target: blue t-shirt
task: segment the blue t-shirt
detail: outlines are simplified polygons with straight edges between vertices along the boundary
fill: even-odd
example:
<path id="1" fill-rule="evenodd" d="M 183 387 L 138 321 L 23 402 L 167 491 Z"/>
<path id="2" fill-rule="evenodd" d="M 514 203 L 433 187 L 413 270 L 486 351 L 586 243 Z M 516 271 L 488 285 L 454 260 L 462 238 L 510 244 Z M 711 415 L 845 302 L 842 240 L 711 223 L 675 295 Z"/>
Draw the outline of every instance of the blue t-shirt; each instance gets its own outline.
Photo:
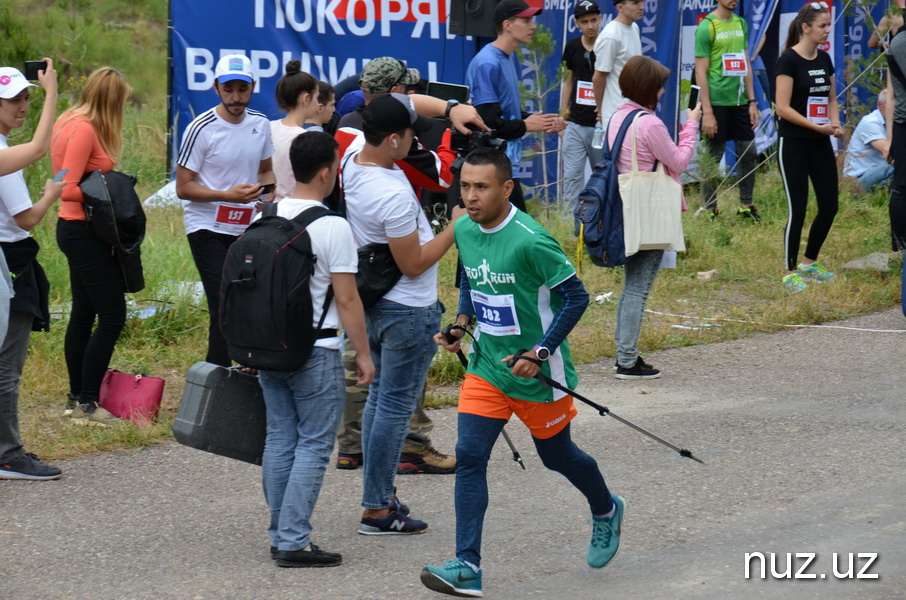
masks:
<path id="1" fill-rule="evenodd" d="M 884 156 L 870 144 L 874 141 L 887 138 L 885 118 L 879 109 L 876 109 L 861 119 L 854 132 L 848 145 L 843 174 L 852 177 L 858 177 L 870 169 L 885 164 Z"/>
<path id="2" fill-rule="evenodd" d="M 492 44 L 486 44 L 469 64 L 466 75 L 466 84 L 470 89 L 470 96 L 473 106 L 492 103 L 499 103 L 504 119 L 513 120 L 522 119 L 522 114 L 519 90 L 519 64 L 514 53 L 510 56 Z M 522 138 L 507 141 L 506 153 L 513 165 L 513 177 L 518 178 L 522 152 Z"/>

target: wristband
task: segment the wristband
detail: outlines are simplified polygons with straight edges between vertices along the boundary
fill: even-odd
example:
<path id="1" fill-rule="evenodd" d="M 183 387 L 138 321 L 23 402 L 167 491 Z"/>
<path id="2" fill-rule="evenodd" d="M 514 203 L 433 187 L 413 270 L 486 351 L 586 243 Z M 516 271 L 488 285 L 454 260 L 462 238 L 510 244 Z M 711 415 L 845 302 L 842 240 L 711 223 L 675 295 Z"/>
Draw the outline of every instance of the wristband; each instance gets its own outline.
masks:
<path id="1" fill-rule="evenodd" d="M 748 102 L 748 104 L 753 104 L 757 103 L 757 100 L 755 99 L 749 99 Z"/>

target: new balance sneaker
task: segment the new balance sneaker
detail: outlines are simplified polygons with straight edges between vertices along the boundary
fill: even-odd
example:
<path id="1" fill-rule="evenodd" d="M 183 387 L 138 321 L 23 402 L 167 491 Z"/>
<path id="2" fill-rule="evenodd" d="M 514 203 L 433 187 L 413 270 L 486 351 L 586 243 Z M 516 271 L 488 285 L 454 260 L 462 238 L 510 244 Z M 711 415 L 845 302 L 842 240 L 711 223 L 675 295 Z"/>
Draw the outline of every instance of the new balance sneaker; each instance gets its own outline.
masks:
<path id="1" fill-rule="evenodd" d="M 93 403 L 87 404 L 79 404 L 72 414 L 71 417 L 74 424 L 97 427 L 107 427 L 121 421 L 107 410 Z"/>
<path id="2" fill-rule="evenodd" d="M 397 474 L 450 474 L 455 472 L 456 468 L 456 457 L 444 454 L 438 451 L 434 447 L 430 447 L 426 450 L 421 452 L 403 452 L 398 463 L 398 467 Z"/>
<path id="3" fill-rule="evenodd" d="M 338 452 L 336 467 L 337 469 L 354 470 L 363 465 L 363 453 L 352 453 Z"/>
<path id="4" fill-rule="evenodd" d="M 787 275 L 782 278 L 782 283 L 788 292 L 795 293 L 806 289 L 807 284 L 801 277 L 798 272 Z"/>
<path id="5" fill-rule="evenodd" d="M 48 480 L 59 479 L 62 475 L 62 470 L 58 468 L 45 464 L 33 453 L 24 453 L 5 464 L 0 464 L 0 480 Z"/>
<path id="6" fill-rule="evenodd" d="M 398 511 L 391 511 L 387 517 L 380 519 L 365 517 L 362 518 L 357 532 L 364 535 L 397 535 L 420 534 L 427 530 L 428 525 L 424 522 L 412 518 Z"/>
<path id="7" fill-rule="evenodd" d="M 296 568 L 327 567 L 337 566 L 342 564 L 342 558 L 340 554 L 324 551 L 314 544 L 311 544 L 311 550 L 280 551 L 278 550 L 274 556 L 276 563 L 279 567 Z"/>
<path id="8" fill-rule="evenodd" d="M 602 568 L 611 562 L 616 556 L 620 547 L 621 526 L 625 505 L 623 500 L 618 495 L 612 495 L 614 507 L 614 514 L 610 517 L 599 518 L 592 517 L 592 536 L 587 555 L 587 561 L 590 567 Z"/>
<path id="9" fill-rule="evenodd" d="M 803 280 L 809 280 L 817 282 L 826 282 L 834 279 L 834 273 L 829 271 L 817 261 L 813 262 L 813 263 L 806 265 L 802 263 L 798 264 L 797 273 Z"/>
<path id="10" fill-rule="evenodd" d="M 749 221 L 753 223 L 761 223 L 762 221 L 759 213 L 754 205 L 748 207 L 744 207 L 740 206 L 737 210 L 737 216 L 745 221 Z"/>
<path id="11" fill-rule="evenodd" d="M 396 495 L 396 488 L 394 488 L 393 496 L 391 498 L 389 509 L 392 512 L 398 512 L 404 515 L 408 515 L 410 512 L 410 508 L 406 505 L 401 502 Z"/>
<path id="12" fill-rule="evenodd" d="M 427 565 L 422 569 L 420 577 L 422 583 L 431 590 L 438 592 L 461 597 L 482 597 L 482 575 L 480 570 L 476 573 L 470 566 L 460 559 L 447 560 L 442 566 Z"/>
<path id="13" fill-rule="evenodd" d="M 654 368 L 644 360 L 640 355 L 637 356 L 636 365 L 641 366 L 650 369 Z M 615 372 L 619 370 L 620 366 L 618 362 L 619 361 L 615 361 L 613 369 Z"/>
<path id="14" fill-rule="evenodd" d="M 637 360 L 636 364 L 630 368 L 626 368 L 618 365 L 617 371 L 615 375 L 617 379 L 627 380 L 642 379 L 654 379 L 660 377 L 660 371 L 644 363 Z"/>

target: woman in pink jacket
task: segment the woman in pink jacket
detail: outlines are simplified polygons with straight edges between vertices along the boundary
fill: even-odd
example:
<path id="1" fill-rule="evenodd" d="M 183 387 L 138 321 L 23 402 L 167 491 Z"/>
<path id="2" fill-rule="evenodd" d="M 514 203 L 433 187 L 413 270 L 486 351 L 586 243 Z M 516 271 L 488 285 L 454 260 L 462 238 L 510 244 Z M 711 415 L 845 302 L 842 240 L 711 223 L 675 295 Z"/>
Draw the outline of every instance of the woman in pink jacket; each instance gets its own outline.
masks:
<path id="1" fill-rule="evenodd" d="M 679 134 L 679 144 L 674 144 L 665 124 L 654 113 L 658 100 L 664 92 L 664 86 L 670 74 L 668 69 L 654 60 L 643 56 L 635 56 L 626 63 L 619 77 L 619 84 L 623 94 L 629 101 L 619 105 L 611 119 L 608 129 L 608 147 L 613 144 L 621 125 L 629 113 L 639 108 L 651 112 L 639 118 L 636 124 L 636 150 L 639 171 L 651 171 L 658 160 L 664 165 L 666 173 L 679 183 L 679 175 L 685 170 L 694 154 L 695 142 L 701 117 L 701 104 L 687 111 L 687 119 Z M 660 372 L 645 362 L 637 350 L 645 304 L 662 259 L 663 250 L 642 250 L 629 257 L 624 267 L 624 286 L 618 306 L 615 339 L 617 350 L 617 379 L 650 379 L 660 377 Z M 618 173 L 631 172 L 631 151 L 632 139 L 630 130 L 623 142 L 617 163 Z M 686 209 L 683 196 L 678 199 Z"/>

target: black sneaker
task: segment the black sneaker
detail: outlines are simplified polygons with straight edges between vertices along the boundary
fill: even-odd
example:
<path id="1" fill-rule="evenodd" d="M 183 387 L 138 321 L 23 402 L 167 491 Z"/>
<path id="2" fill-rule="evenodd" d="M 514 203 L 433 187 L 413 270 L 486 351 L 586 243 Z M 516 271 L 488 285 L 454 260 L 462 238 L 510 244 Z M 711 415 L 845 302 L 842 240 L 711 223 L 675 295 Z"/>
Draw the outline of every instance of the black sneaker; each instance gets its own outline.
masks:
<path id="1" fill-rule="evenodd" d="M 342 564 L 342 558 L 340 554 L 324 551 L 314 544 L 311 544 L 311 550 L 281 551 L 277 551 L 274 557 L 277 565 L 281 567 L 296 568 L 327 567 L 337 566 Z"/>
<path id="2" fill-rule="evenodd" d="M 754 205 L 748 207 L 744 207 L 740 206 L 737 210 L 737 216 L 741 218 L 744 221 L 749 221 L 753 223 L 761 223 L 762 221 L 759 213 Z"/>
<path id="3" fill-rule="evenodd" d="M 652 367 L 651 365 L 644 361 L 643 357 L 639 355 L 637 357 L 636 365 L 639 365 L 643 367 L 651 369 Z M 613 367 L 613 369 L 615 372 L 619 370 L 620 366 L 616 360 Z"/>
<path id="4" fill-rule="evenodd" d="M 337 457 L 336 468 L 346 470 L 354 470 L 364 465 L 363 457 L 363 453 L 351 453 L 339 452 Z"/>
<path id="5" fill-rule="evenodd" d="M 24 453 L 5 464 L 0 464 L 0 479 L 13 480 L 48 480 L 59 479 L 62 475 L 62 470 L 53 466 L 47 465 L 40 461 L 36 455 L 32 453 Z"/>
<path id="6" fill-rule="evenodd" d="M 660 377 L 660 371 L 648 365 L 644 366 L 637 361 L 636 365 L 630 368 L 619 367 L 615 376 L 618 379 L 628 380 L 639 379 L 654 379 Z"/>

